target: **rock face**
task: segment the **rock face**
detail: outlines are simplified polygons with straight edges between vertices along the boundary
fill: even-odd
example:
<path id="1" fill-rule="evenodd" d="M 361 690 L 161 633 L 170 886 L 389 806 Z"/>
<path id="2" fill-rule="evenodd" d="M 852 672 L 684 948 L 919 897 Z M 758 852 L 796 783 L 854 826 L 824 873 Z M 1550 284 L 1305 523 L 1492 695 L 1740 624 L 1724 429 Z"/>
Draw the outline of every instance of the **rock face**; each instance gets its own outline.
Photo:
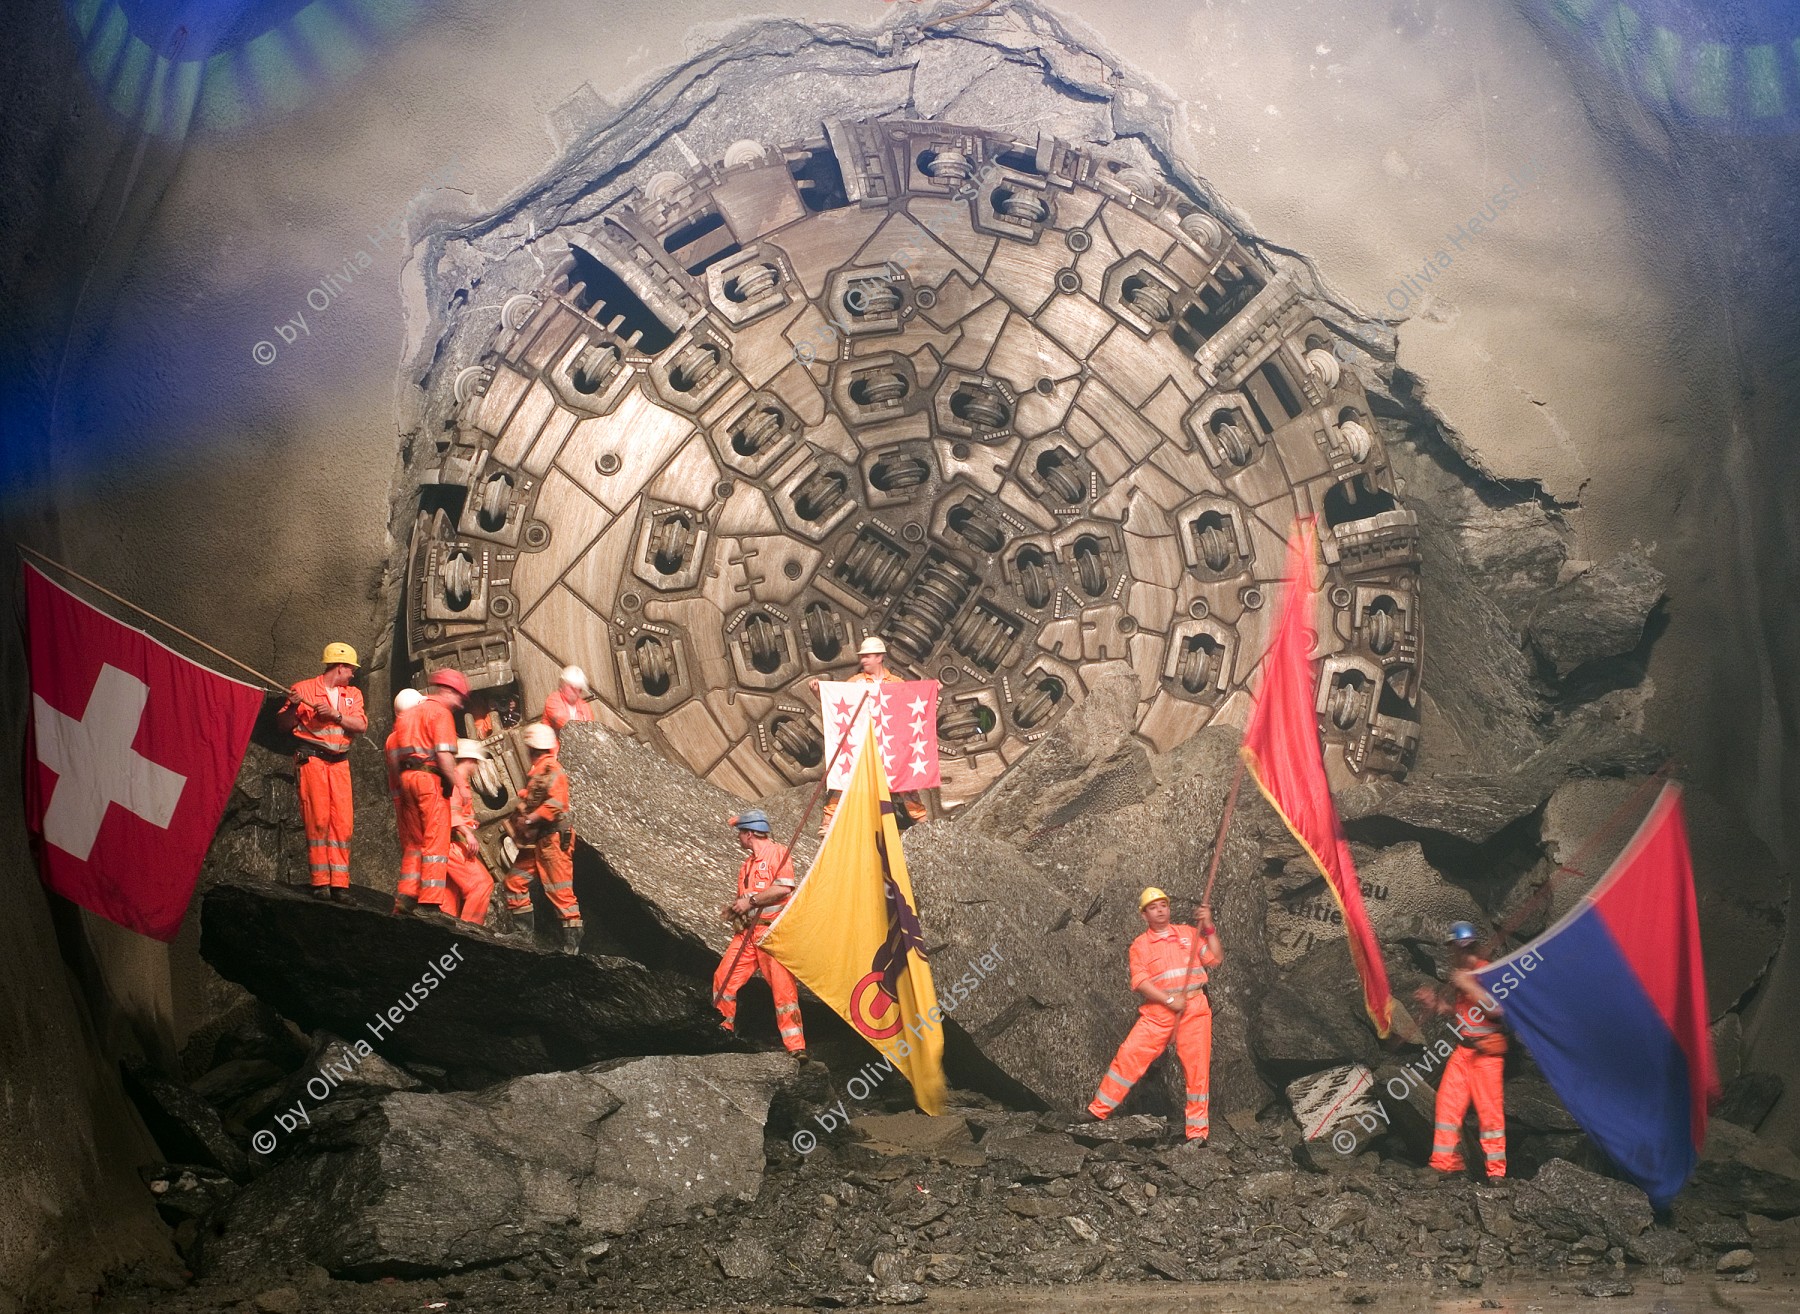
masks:
<path id="1" fill-rule="evenodd" d="M 762 1176 L 764 1124 L 772 1095 L 794 1070 L 790 1059 L 775 1054 L 644 1058 L 621 1065 L 523 1077 L 477 1094 L 390 1093 L 353 1122 L 330 1129 L 234 1198 L 203 1243 L 200 1262 L 207 1273 L 230 1276 L 282 1271 L 313 1262 L 342 1277 L 424 1274 L 493 1264 L 533 1252 L 579 1260 L 585 1248 L 637 1227 L 669 1221 L 691 1207 L 754 1197 Z"/>
<path id="2" fill-rule="evenodd" d="M 1732 1007 L 1765 972 L 1779 944 L 1786 917 L 1787 888 L 1783 871 L 1765 846 L 1705 791 L 1688 787 L 1682 799 L 1692 853 L 1709 1000 L 1715 1017 Z M 1521 928 L 1530 932 L 1567 912 L 1600 878 L 1626 844 L 1653 793 L 1642 775 L 1619 779 L 1571 779 L 1559 785 L 1545 803 L 1540 832 L 1546 861 L 1521 881 L 1516 899 L 1538 889 L 1556 864 L 1572 864 L 1580 869 L 1557 877 L 1541 910 Z"/>
<path id="3" fill-rule="evenodd" d="M 473 1086 L 504 1076 L 572 1068 L 604 1059 L 660 1053 L 702 1053 L 722 1048 L 707 988 L 695 980 L 624 959 L 542 952 L 354 906 L 323 904 L 274 886 L 219 884 L 207 892 L 203 905 L 202 954 L 217 970 L 304 1026 L 367 1042 L 393 1061 L 435 1066 L 451 1074 L 452 1084 Z"/>
<path id="4" fill-rule="evenodd" d="M 1545 593 L 1532 612 L 1526 633 L 1533 649 L 1562 679 L 1587 663 L 1631 652 L 1643 637 L 1646 619 L 1663 596 L 1664 576 L 1638 551 L 1621 554 L 1605 565 L 1590 569 Z"/>

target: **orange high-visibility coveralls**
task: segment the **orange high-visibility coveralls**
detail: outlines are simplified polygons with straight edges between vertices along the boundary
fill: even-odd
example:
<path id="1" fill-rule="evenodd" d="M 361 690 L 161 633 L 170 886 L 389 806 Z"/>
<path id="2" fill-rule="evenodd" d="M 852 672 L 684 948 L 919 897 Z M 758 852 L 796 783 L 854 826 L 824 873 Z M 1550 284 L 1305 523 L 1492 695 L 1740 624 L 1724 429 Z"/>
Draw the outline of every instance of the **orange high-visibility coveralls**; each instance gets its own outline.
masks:
<path id="1" fill-rule="evenodd" d="M 513 912 L 524 912 L 531 908 L 530 882 L 533 875 L 540 879 L 546 895 L 565 924 L 581 925 L 581 914 L 572 886 L 574 837 L 567 775 L 554 752 L 547 752 L 532 765 L 524 788 L 519 792 L 519 813 L 538 837 L 522 845 L 505 881 L 506 906 Z"/>
<path id="2" fill-rule="evenodd" d="M 296 757 L 299 798 L 307 843 L 310 882 L 313 887 L 349 887 L 349 851 L 354 819 L 349 761 L 350 735 L 339 722 L 322 719 L 309 703 L 333 704 L 339 713 L 363 717 L 362 692 L 348 685 L 328 690 L 321 674 L 291 686 L 289 706 L 297 720 L 292 734 L 302 743 Z"/>
<path id="3" fill-rule="evenodd" d="M 1102 1121 L 1114 1111 L 1172 1038 L 1186 1077 L 1185 1133 L 1189 1140 L 1209 1137 L 1209 1080 L 1212 1014 L 1205 993 L 1193 993 L 1181 1013 L 1147 1000 L 1140 1005 L 1138 1018 L 1117 1052 L 1088 1110 Z M 1148 929 L 1133 941 L 1129 953 L 1131 986 L 1135 992 L 1149 985 L 1168 994 L 1205 985 L 1208 967 L 1220 961 L 1192 926 L 1172 923 L 1159 933 Z"/>
<path id="4" fill-rule="evenodd" d="M 1503 1096 L 1503 1071 L 1508 1042 L 1495 1017 L 1495 1012 L 1466 999 L 1456 1010 L 1454 1028 L 1459 1038 L 1457 1048 L 1446 1063 L 1436 1093 L 1431 1168 L 1447 1172 L 1462 1172 L 1465 1166 L 1461 1148 L 1462 1125 L 1472 1102 L 1476 1113 L 1486 1176 L 1493 1181 L 1506 1176 L 1505 1118 Z M 1478 961 L 1475 971 L 1488 964 Z"/>
<path id="5" fill-rule="evenodd" d="M 915 790 L 894 794 L 894 800 L 905 810 L 910 822 L 917 823 L 927 819 L 928 811 Z M 837 809 L 842 790 L 828 790 L 821 821 L 821 835 L 829 826 Z M 859 670 L 846 678 L 845 683 L 875 683 L 874 678 Z M 904 678 L 884 669 L 880 683 L 904 683 Z"/>
<path id="6" fill-rule="evenodd" d="M 585 699 L 577 698 L 572 701 L 563 698 L 560 686 L 547 694 L 541 719 L 559 732 L 570 722 L 591 722 L 595 719 L 592 709 Z"/>
<path id="7" fill-rule="evenodd" d="M 438 752 L 454 752 L 457 737 L 453 715 L 446 703 L 428 694 L 423 702 L 398 717 L 395 729 L 398 740 L 395 751 L 400 773 L 401 802 L 404 814 L 401 832 L 402 844 L 416 843 L 419 856 L 417 871 L 411 871 L 404 847 L 397 897 L 415 899 L 420 907 L 441 907 L 446 898 L 451 829 L 450 806 L 436 758 Z"/>
<path id="8" fill-rule="evenodd" d="M 485 923 L 494 884 L 492 877 L 479 856 L 473 789 L 459 780 L 454 786 L 450 801 L 452 836 L 447 867 L 448 883 L 442 909 L 446 914 L 476 925 Z"/>
<path id="9" fill-rule="evenodd" d="M 410 754 L 402 736 L 402 723 L 408 714 L 400 713 L 384 744 L 389 792 L 396 814 L 396 830 L 402 854 L 398 889 L 416 900 L 422 855 L 419 839 L 411 823 L 411 814 L 402 787 L 403 763 Z"/>
<path id="10" fill-rule="evenodd" d="M 719 963 L 713 981 L 714 1002 L 728 1029 L 735 1030 L 738 992 L 759 970 L 771 989 L 781 1041 L 790 1053 L 805 1049 L 805 1043 L 796 980 L 787 968 L 760 949 L 760 943 L 786 903 L 785 896 L 780 902 L 758 909 L 756 920 L 733 937 Z M 740 866 L 737 885 L 738 897 L 753 896 L 773 886 L 784 889 L 790 896 L 796 884 L 788 848 L 766 837 L 752 836 L 752 848 Z"/>

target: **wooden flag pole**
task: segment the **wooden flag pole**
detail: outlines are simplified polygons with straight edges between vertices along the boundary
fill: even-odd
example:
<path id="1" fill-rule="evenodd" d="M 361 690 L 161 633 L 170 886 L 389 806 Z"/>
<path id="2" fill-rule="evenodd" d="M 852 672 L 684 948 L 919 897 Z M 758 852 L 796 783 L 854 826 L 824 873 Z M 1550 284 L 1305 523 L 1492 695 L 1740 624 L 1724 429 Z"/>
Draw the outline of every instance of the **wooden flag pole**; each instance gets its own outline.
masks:
<path id="1" fill-rule="evenodd" d="M 14 546 L 20 551 L 65 573 L 77 581 L 173 633 L 255 677 L 259 682 L 275 692 L 285 695 L 289 692 L 288 687 L 223 651 L 110 590 L 62 563 L 23 543 L 15 542 Z"/>
<path id="2" fill-rule="evenodd" d="M 1246 767 L 1240 758 L 1221 816 L 1216 835 L 1206 883 L 1200 906 L 1211 909 L 1211 898 L 1229 825 L 1233 816 Z M 1207 933 L 1196 926 L 1197 933 L 1194 948 L 1189 957 L 1185 981 L 1190 978 L 1200 954 Z M 1217 924 L 1215 918 L 1212 922 L 1213 933 L 1216 934 Z M 1184 984 L 1184 995 L 1188 993 Z"/>

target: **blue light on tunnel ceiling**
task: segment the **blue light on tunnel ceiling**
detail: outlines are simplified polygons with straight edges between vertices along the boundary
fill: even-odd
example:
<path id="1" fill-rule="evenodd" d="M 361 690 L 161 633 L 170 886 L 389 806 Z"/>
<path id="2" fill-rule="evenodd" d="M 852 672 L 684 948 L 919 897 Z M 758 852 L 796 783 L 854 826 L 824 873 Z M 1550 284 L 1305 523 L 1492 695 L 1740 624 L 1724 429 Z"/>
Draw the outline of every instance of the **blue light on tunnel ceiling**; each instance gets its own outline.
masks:
<path id="1" fill-rule="evenodd" d="M 424 0 L 68 0 L 67 11 L 81 43 L 81 65 L 100 96 L 115 114 L 153 136 L 177 140 L 193 130 L 232 131 L 300 108 L 319 92 L 357 72 L 424 7 Z"/>
<path id="2" fill-rule="evenodd" d="M 1586 53 L 1648 105 L 1675 118 L 1720 132 L 1784 135 L 1800 129 L 1800 0 L 1536 0 L 1537 6 L 1573 34 Z"/>

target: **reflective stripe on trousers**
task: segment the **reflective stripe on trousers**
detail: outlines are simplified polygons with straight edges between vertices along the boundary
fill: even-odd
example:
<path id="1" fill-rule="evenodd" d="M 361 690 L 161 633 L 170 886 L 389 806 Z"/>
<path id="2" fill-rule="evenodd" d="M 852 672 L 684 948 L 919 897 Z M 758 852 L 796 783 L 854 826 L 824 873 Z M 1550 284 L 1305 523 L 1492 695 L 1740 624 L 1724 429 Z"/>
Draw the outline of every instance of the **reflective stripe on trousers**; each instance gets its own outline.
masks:
<path id="1" fill-rule="evenodd" d="M 297 781 L 304 829 L 307 838 L 310 884 L 315 887 L 348 888 L 350 848 L 354 818 L 350 769 L 347 758 L 331 761 L 313 755 L 297 759 Z"/>
<path id="2" fill-rule="evenodd" d="M 533 845 L 521 849 L 504 882 L 506 905 L 510 911 L 521 912 L 531 908 L 530 884 L 534 875 L 538 878 L 549 901 L 565 923 L 580 921 L 580 909 L 572 888 L 572 856 L 574 837 L 571 833 L 565 841 L 561 833 L 553 833 Z"/>
<path id="3" fill-rule="evenodd" d="M 1504 1055 L 1483 1055 L 1468 1047 L 1458 1047 L 1447 1061 L 1437 1091 L 1434 1115 L 1434 1136 L 1430 1167 L 1451 1173 L 1465 1168 L 1461 1147 L 1462 1123 L 1471 1104 L 1475 1107 L 1486 1176 L 1497 1179 L 1506 1176 L 1505 1125 L 1502 1082 Z"/>
<path id="4" fill-rule="evenodd" d="M 1179 1016 L 1165 1007 L 1141 1011 L 1101 1082 L 1088 1111 L 1102 1120 L 1121 1104 L 1133 1086 L 1172 1040 L 1186 1077 L 1185 1129 L 1188 1139 L 1205 1139 L 1209 1132 L 1209 1078 L 1212 1017 L 1208 1003 L 1197 995 Z"/>
<path id="5" fill-rule="evenodd" d="M 786 967 L 753 945 L 740 947 L 744 935 L 756 933 L 760 942 L 760 928 L 738 932 L 726 948 L 715 971 L 713 982 L 715 1006 L 726 1023 L 735 1025 L 739 990 L 759 972 L 768 983 L 775 1006 L 776 1023 L 784 1046 L 790 1053 L 806 1048 L 796 980 Z"/>

